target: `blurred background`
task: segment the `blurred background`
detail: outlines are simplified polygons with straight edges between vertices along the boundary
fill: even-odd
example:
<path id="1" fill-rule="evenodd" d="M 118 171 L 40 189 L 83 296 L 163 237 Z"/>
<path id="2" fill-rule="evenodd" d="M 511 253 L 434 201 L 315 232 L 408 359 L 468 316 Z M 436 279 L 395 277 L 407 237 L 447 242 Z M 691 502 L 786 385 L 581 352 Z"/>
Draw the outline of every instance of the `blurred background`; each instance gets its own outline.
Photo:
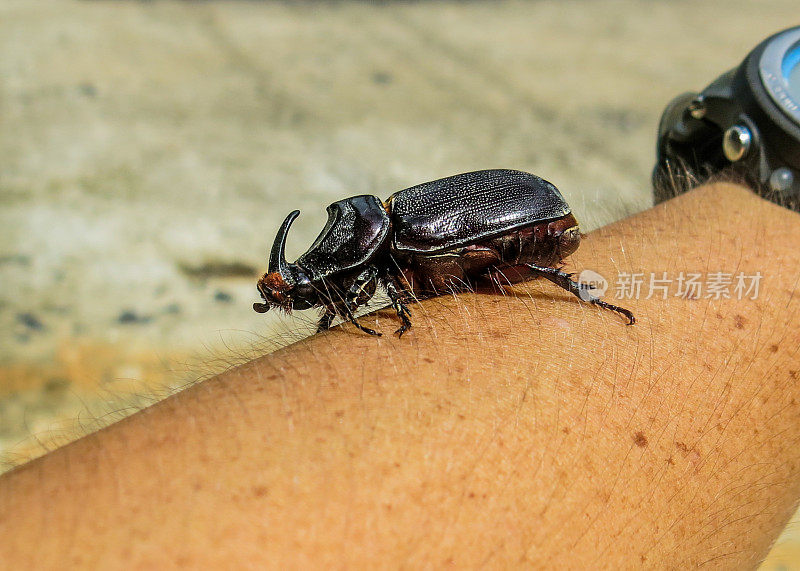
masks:
<path id="1" fill-rule="evenodd" d="M 725 1 L 611 0 L 337 2 L 0 0 L 0 456 L 3 470 L 119 418 L 234 363 L 290 340 L 293 326 L 275 314 L 254 314 L 255 279 L 265 269 L 267 250 L 283 217 L 295 207 L 303 210 L 286 246 L 290 260 L 308 246 L 326 221 L 325 205 L 342 197 L 368 192 L 384 198 L 404 187 L 464 171 L 503 167 L 531 171 L 557 184 L 587 230 L 648 208 L 656 126 L 663 107 L 677 93 L 703 88 L 771 33 L 796 23 L 797 0 Z M 790 527 L 763 568 L 800 568 L 796 527 Z"/>

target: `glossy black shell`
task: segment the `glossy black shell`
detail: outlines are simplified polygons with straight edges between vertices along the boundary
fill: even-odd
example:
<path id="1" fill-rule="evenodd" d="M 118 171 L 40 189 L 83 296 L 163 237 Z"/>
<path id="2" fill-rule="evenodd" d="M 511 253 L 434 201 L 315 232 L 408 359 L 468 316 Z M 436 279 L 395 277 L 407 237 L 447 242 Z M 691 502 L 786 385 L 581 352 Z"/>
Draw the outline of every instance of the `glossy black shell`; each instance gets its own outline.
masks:
<path id="1" fill-rule="evenodd" d="M 349 270 L 366 263 L 378 252 L 385 242 L 390 229 L 390 221 L 383 204 L 379 198 L 369 195 L 362 195 L 338 201 L 327 207 L 328 220 L 325 226 L 308 251 L 297 259 L 296 264 L 305 270 L 312 281 L 326 278 L 333 274 Z"/>
<path id="2" fill-rule="evenodd" d="M 546 220 L 559 218 L 570 213 L 570 209 L 557 188 L 542 178 L 520 171 L 499 169 L 466 173 L 418 185 L 398 192 L 390 197 L 388 203 L 392 218 L 395 249 L 408 252 L 433 253 L 470 244 Z"/>

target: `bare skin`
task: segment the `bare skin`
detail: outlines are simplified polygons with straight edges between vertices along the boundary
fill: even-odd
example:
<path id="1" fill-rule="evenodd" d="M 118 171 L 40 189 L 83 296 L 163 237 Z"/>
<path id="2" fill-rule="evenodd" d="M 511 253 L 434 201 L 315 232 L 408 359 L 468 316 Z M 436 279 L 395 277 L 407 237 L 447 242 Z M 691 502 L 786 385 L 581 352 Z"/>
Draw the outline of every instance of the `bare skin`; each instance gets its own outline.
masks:
<path id="1" fill-rule="evenodd" d="M 562 567 L 748 567 L 761 560 L 800 498 L 800 290 L 800 216 L 763 201 L 738 186 L 701 188 L 652 210 L 590 234 L 567 270 L 590 268 L 612 278 L 619 272 L 762 272 L 758 300 L 656 298 L 626 301 L 638 324 L 629 328 L 620 316 L 583 303 L 542 279 L 515 287 L 518 296 L 464 295 L 411 305 L 415 326 L 401 338 L 367 336 L 348 326 L 331 330 L 196 386 L 107 429 L 67 446 L 0 478 L 0 562 L 11 568 L 80 566 L 109 568 L 220 567 L 486 566 L 551 565 Z M 398 325 L 391 309 L 363 319 L 364 325 L 391 332 Z"/>

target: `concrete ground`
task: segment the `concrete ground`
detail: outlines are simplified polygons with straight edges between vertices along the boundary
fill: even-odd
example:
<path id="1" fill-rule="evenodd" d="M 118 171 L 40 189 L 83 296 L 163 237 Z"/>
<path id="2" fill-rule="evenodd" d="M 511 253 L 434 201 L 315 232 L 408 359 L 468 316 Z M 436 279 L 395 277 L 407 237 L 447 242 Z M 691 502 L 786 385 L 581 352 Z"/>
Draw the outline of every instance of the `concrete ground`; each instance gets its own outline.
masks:
<path id="1" fill-rule="evenodd" d="M 290 339 L 294 325 L 252 312 L 255 278 L 264 268 L 268 247 L 283 216 L 294 207 L 303 210 L 288 244 L 289 257 L 302 251 L 322 227 L 327 203 L 351 194 L 372 193 L 385 197 L 403 187 L 463 171 L 506 166 L 534 172 L 559 185 L 585 228 L 593 228 L 648 207 L 655 129 L 662 106 L 679 92 L 702 87 L 738 62 L 761 38 L 796 21 L 796 1 L 575 0 L 371 3 L 367 2 L 125 2 L 57 0 L 0 0 L 0 297 L 0 450 L 8 466 L 133 411 L 178 387 Z M 788 538 L 767 566 L 800 564 L 800 548 Z"/>

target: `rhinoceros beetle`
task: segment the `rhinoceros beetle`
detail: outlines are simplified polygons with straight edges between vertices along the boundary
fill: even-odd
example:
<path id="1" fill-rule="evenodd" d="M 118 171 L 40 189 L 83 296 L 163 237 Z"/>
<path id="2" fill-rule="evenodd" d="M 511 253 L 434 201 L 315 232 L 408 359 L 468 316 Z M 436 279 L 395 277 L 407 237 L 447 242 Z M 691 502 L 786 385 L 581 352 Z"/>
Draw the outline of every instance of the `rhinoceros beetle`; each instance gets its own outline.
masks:
<path id="1" fill-rule="evenodd" d="M 254 303 L 253 309 L 262 314 L 274 306 L 288 311 L 325 307 L 317 330 L 327 330 L 338 314 L 371 336 L 381 334 L 358 323 L 353 313 L 372 298 L 378 284 L 384 285 L 402 326 L 395 332 L 401 336 L 411 325 L 407 302 L 473 287 L 483 279 L 502 285 L 513 284 L 539 275 L 588 302 L 623 314 L 631 325 L 636 320 L 630 311 L 602 301 L 557 267 L 580 246 L 579 225 L 556 186 L 532 174 L 511 170 L 487 170 L 465 173 L 411 187 L 393 194 L 385 203 L 373 195 L 360 195 L 335 202 L 327 208 L 328 222 L 309 249 L 293 263 L 286 262 L 284 251 L 288 230 L 300 211 L 292 211 L 281 225 L 269 256 L 268 270 L 256 285 L 265 303 Z"/>

